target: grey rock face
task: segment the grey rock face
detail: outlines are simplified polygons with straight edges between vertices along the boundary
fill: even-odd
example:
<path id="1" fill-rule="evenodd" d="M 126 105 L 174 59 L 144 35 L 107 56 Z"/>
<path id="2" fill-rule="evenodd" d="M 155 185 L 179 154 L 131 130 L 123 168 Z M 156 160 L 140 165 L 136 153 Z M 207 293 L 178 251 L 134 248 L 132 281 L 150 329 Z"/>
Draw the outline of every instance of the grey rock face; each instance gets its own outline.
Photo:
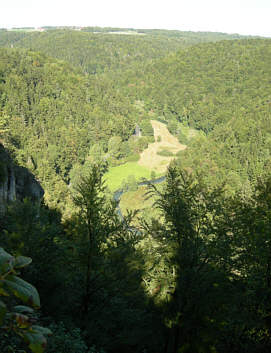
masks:
<path id="1" fill-rule="evenodd" d="M 28 198 L 35 202 L 40 202 L 44 194 L 44 190 L 31 172 L 26 168 L 15 165 L 12 160 L 8 153 L 0 143 L 0 212 L 3 213 L 8 203 L 17 200 L 23 200 L 24 198 Z"/>

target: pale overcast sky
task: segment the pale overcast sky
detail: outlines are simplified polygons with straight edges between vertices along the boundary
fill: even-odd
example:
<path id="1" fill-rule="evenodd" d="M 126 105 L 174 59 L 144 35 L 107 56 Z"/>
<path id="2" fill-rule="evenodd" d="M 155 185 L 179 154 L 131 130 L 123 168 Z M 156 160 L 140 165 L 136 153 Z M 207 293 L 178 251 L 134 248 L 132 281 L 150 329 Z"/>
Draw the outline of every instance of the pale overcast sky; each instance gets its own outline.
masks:
<path id="1" fill-rule="evenodd" d="M 65 26 L 102 26 L 140 28 L 154 28 L 199 31 L 212 31 L 267 36 L 271 37 L 271 0 L 0 0 L 0 27 L 18 27 L 29 26 L 38 27 L 48 25 Z"/>

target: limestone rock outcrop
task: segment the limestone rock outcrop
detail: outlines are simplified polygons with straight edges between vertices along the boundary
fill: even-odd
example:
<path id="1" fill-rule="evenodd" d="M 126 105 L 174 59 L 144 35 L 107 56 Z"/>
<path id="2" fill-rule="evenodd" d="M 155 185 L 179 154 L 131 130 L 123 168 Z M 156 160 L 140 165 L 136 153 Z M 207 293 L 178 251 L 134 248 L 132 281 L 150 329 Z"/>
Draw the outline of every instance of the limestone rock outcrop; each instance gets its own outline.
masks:
<path id="1" fill-rule="evenodd" d="M 24 198 L 28 198 L 35 202 L 40 202 L 44 194 L 44 190 L 31 172 L 27 168 L 21 167 L 15 164 L 9 154 L 1 143 L 0 146 L 0 213 L 4 212 L 8 203 L 17 200 L 23 200 Z"/>

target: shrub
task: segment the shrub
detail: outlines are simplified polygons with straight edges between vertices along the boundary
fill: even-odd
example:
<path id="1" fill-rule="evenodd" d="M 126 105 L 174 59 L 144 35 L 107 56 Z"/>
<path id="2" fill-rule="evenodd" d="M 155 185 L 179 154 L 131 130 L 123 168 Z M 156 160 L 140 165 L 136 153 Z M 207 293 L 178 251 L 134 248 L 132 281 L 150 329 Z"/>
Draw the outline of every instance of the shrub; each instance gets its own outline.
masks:
<path id="1" fill-rule="evenodd" d="M 126 161 L 129 162 L 136 162 L 140 159 L 140 155 L 137 153 L 130 155 L 127 157 L 126 156 Z"/>
<path id="2" fill-rule="evenodd" d="M 168 122 L 165 118 L 165 117 L 162 116 L 158 116 L 156 119 L 156 120 L 165 124 L 169 123 Z"/>
<path id="3" fill-rule="evenodd" d="M 149 120 L 145 119 L 146 120 L 141 121 L 140 125 L 142 132 L 143 136 L 153 136 L 154 130 L 153 132 L 153 128 Z"/>
<path id="4" fill-rule="evenodd" d="M 186 144 L 184 145 L 188 144 L 188 139 L 186 135 L 182 132 L 181 131 L 178 135 L 178 139 L 181 144 Z"/>
<path id="5" fill-rule="evenodd" d="M 122 159 L 116 159 L 112 157 L 109 157 L 107 161 L 109 166 L 112 167 L 120 166 L 121 165 L 126 163 L 126 158 Z"/>
<path id="6" fill-rule="evenodd" d="M 129 175 L 127 179 L 128 190 L 131 191 L 136 191 L 138 189 L 138 185 L 136 179 L 134 175 Z"/>
<path id="7" fill-rule="evenodd" d="M 177 157 L 181 157 L 183 154 L 184 150 L 179 150 L 176 154 Z"/>
<path id="8" fill-rule="evenodd" d="M 17 351 L 17 346 L 18 342 L 14 334 L 22 337 L 29 347 L 32 352 L 37 353 L 43 353 L 47 342 L 46 337 L 51 334 L 50 330 L 35 324 L 37 320 L 36 318 L 34 309 L 38 309 L 40 306 L 40 300 L 39 295 L 35 287 L 30 284 L 19 277 L 20 270 L 27 266 L 32 262 L 32 258 L 21 256 L 15 257 L 6 252 L 3 248 L 0 247 L 0 325 L 0 329 L 2 332 L 2 339 L 9 339 L 11 344 L 10 348 L 14 352 L 14 347 Z M 17 301 L 21 302 L 25 305 L 15 305 Z"/>
<path id="9" fill-rule="evenodd" d="M 82 340 L 80 329 L 77 328 L 67 329 L 62 322 L 55 324 L 50 324 L 50 328 L 54 335 L 48 340 L 48 346 L 45 353 L 75 353 L 73 352 L 80 353 L 87 353 L 87 347 L 83 339 Z"/>
<path id="10" fill-rule="evenodd" d="M 154 180 L 156 176 L 156 173 L 153 169 L 151 172 L 151 180 Z"/>
<path id="11" fill-rule="evenodd" d="M 94 346 L 90 346 L 89 350 L 86 344 L 82 337 L 81 332 L 79 328 L 68 328 L 61 322 L 59 323 L 54 323 L 49 326 L 54 335 L 48 340 L 48 345 L 45 353 L 104 353 L 103 349 L 98 349 Z"/>
<path id="12" fill-rule="evenodd" d="M 149 136 L 137 137 L 132 136 L 128 141 L 130 150 L 133 153 L 139 153 L 143 151 L 144 149 L 148 147 L 149 139 L 154 139 L 153 136 Z"/>

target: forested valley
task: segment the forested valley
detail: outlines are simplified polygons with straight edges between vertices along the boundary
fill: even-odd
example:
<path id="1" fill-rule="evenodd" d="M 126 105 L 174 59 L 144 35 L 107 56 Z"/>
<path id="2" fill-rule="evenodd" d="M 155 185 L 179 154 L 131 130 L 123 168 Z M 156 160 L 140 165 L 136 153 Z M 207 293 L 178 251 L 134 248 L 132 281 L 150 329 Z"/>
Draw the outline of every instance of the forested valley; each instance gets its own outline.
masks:
<path id="1" fill-rule="evenodd" d="M 86 27 L 79 30 L 74 28 L 45 28 L 41 31 L 14 31 L 0 30 L 0 352 L 69 353 L 212 353 L 266 353 L 271 347 L 271 40 L 219 33 Z M 123 194 L 121 202 L 114 196 L 121 190 Z"/>

